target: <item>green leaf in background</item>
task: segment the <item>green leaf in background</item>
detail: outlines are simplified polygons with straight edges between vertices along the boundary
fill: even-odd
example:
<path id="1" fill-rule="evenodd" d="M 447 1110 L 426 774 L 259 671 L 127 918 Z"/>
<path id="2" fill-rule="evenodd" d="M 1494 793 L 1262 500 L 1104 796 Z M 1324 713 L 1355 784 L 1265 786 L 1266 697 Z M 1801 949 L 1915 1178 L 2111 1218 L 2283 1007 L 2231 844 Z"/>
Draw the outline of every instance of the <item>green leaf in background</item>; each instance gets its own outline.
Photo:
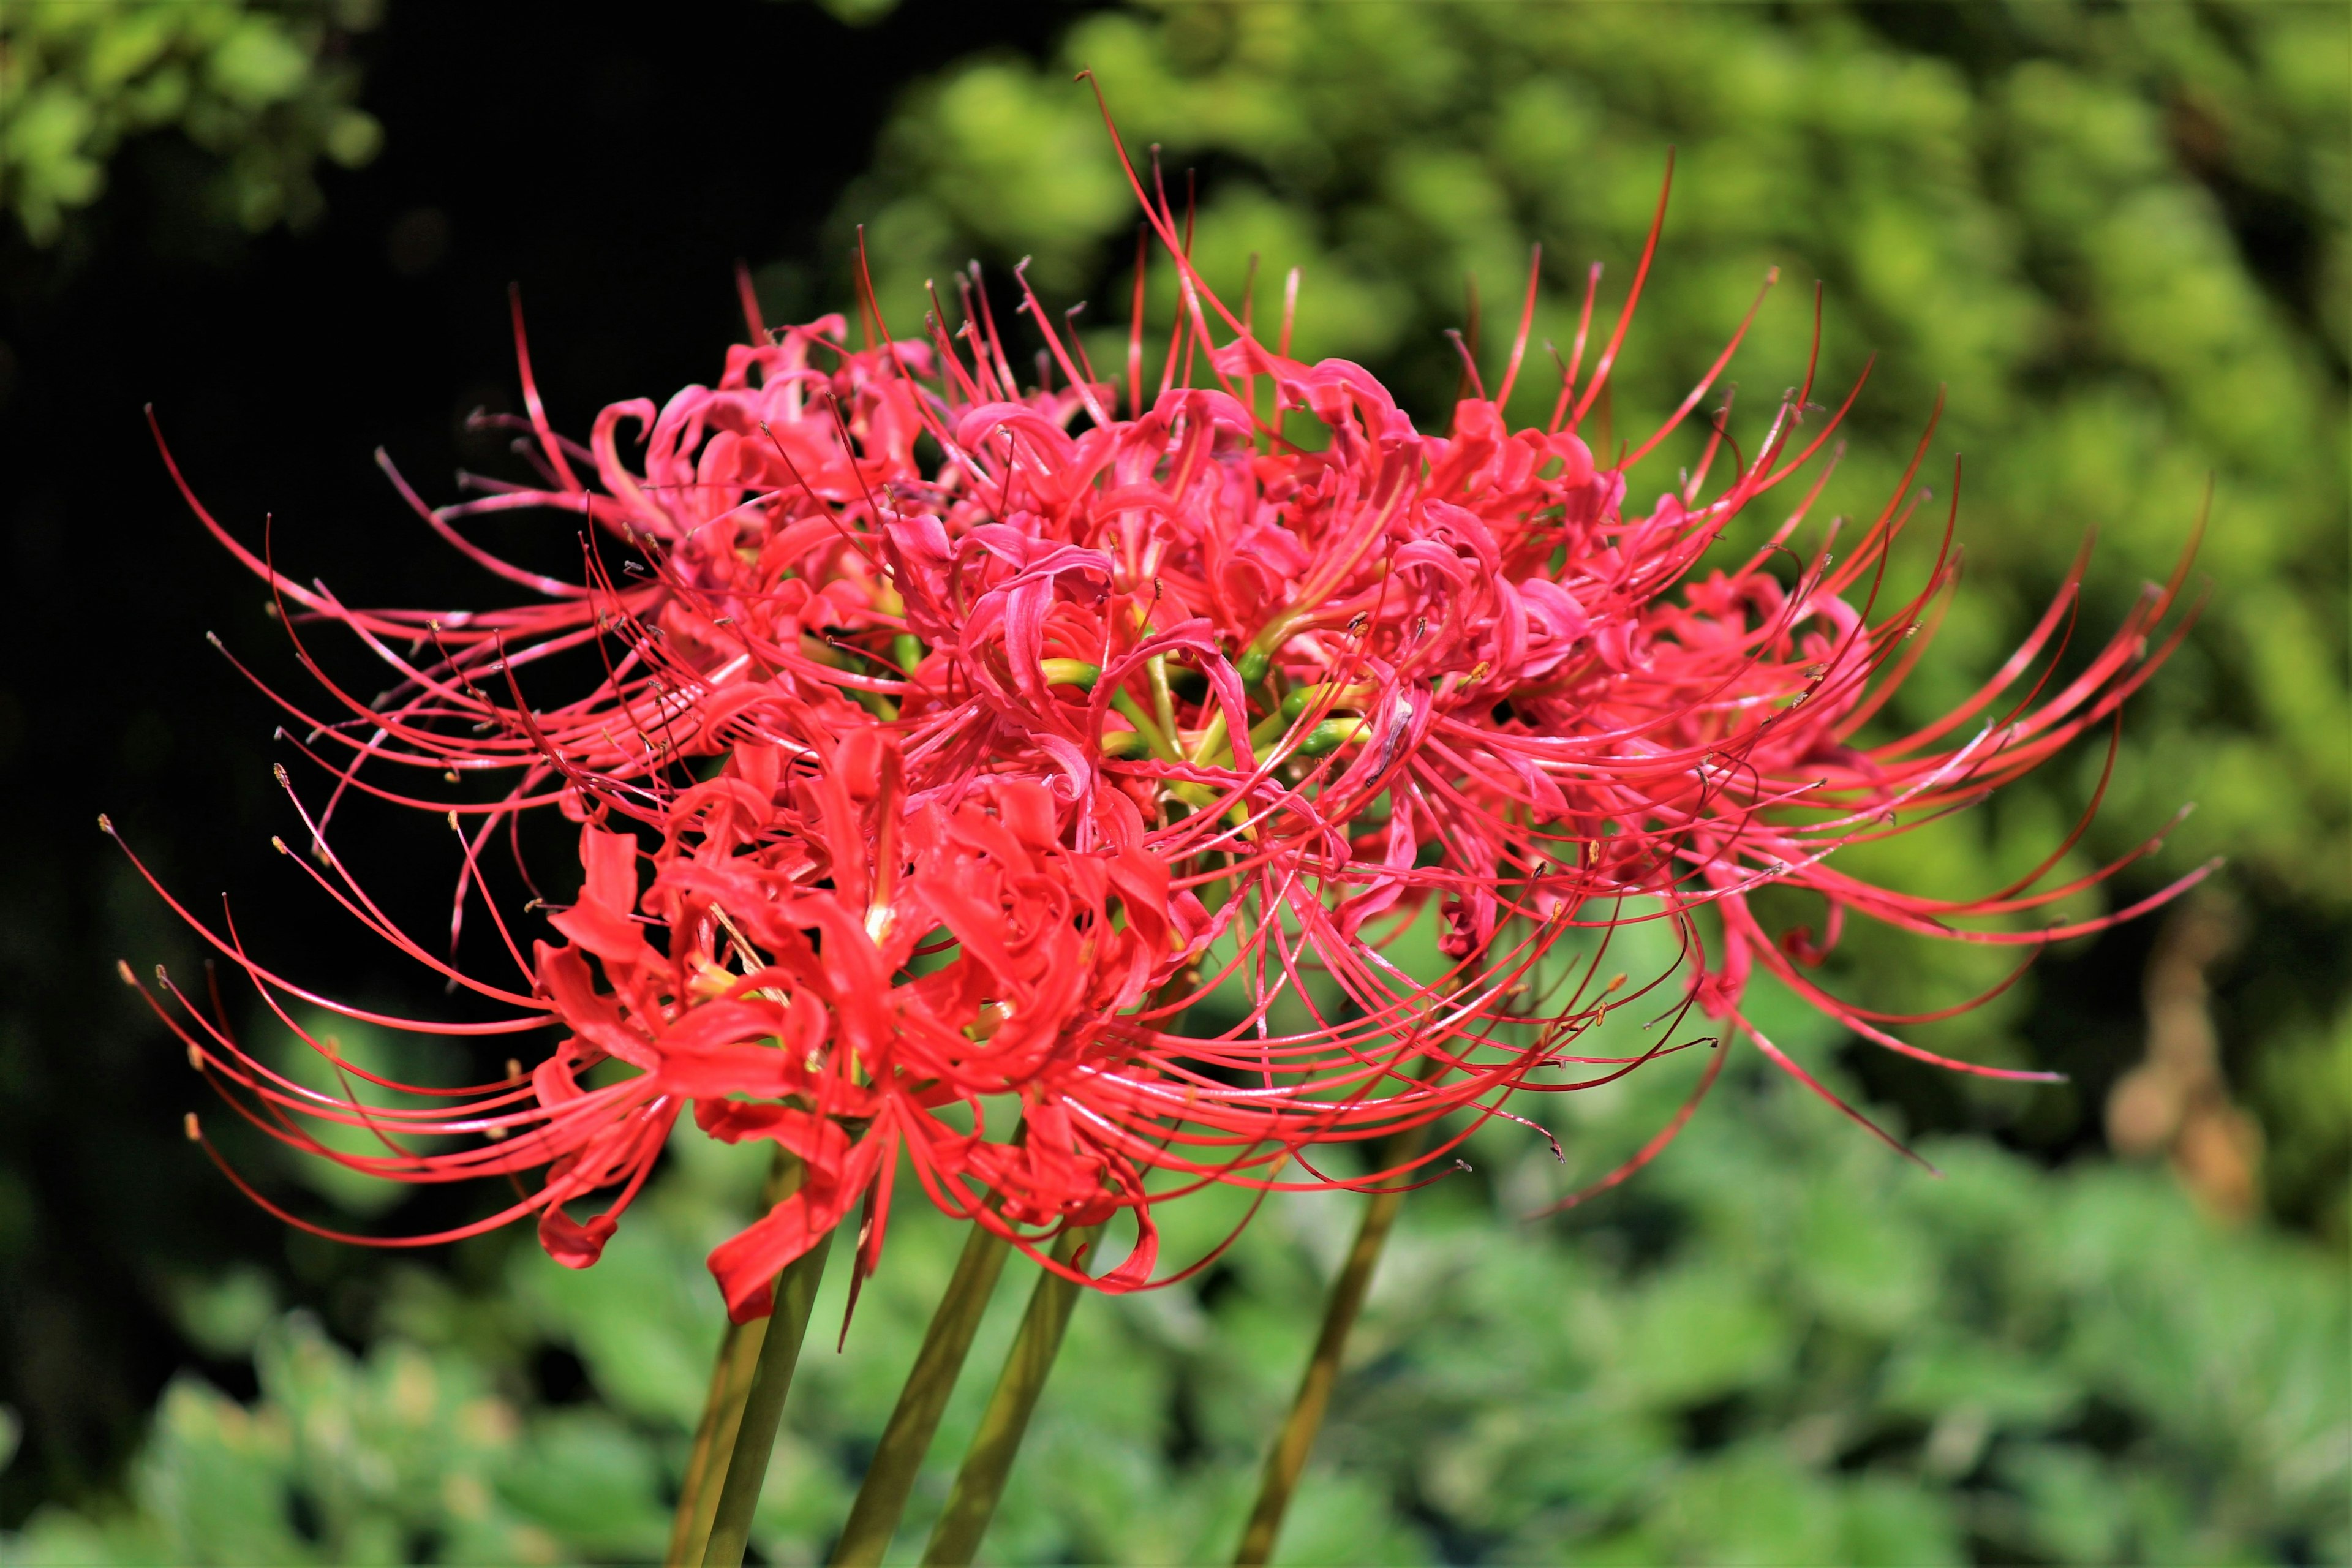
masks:
<path id="1" fill-rule="evenodd" d="M 2309 1242 L 2208 1221 L 2162 1173 L 2095 1163 L 2056 1173 L 1975 1141 L 1930 1142 L 1942 1181 L 1823 1120 L 1818 1103 L 1755 1064 L 1735 1065 L 1691 1132 L 1636 1183 L 1559 1216 L 1524 1217 L 1569 1180 L 1521 1128 L 1482 1131 L 1461 1173 L 1407 1205 L 1283 1552 L 1288 1562 L 2336 1562 L 2352 1543 L 2352 1319 L 2340 1259 Z M 699 1254 L 746 1213 L 760 1163 L 722 1170 L 687 1138 L 596 1268 L 572 1274 L 518 1247 L 506 1289 L 470 1296 L 420 1272 L 384 1311 L 385 1336 L 357 1360 L 298 1314 L 270 1328 L 254 1354 L 262 1396 L 247 1408 L 185 1377 L 161 1407 L 121 1513 L 44 1512 L 0 1551 L 8 1563 L 478 1561 L 640 1561 L 657 1548 L 696 1411 L 650 1375 L 707 1359 L 720 1310 Z M 1216 1269 L 1162 1293 L 1082 1301 L 989 1542 L 992 1561 L 1150 1563 L 1220 1561 L 1240 1526 L 1266 1427 L 1296 1376 L 1321 1282 L 1354 1217 L 1342 1194 L 1270 1202 Z M 915 1202 L 894 1219 L 891 1249 L 836 1354 L 844 1283 L 829 1280 L 753 1536 L 772 1562 L 822 1558 L 961 1240 L 957 1226 Z M 1638 1074 L 1617 1097 L 1577 1096 L 1551 1115 L 1580 1168 L 1603 1168 L 1642 1142 L 1687 1088 L 1696 1063 Z M 891 1560 L 910 1562 L 939 1508 L 989 1383 L 971 1376 L 955 1393 Z M 550 1406 L 532 1394 L 531 1364 L 561 1345 L 587 1369 L 586 1400 Z M 1027 1266 L 1015 1263 L 979 1335 L 973 1365 L 1000 1357 L 1026 1295 Z M 1211 1194 L 1170 1245 L 1213 1244 L 1239 1212 Z M 1779 1210 L 1782 1195 L 1826 1193 L 1836 1202 Z M 1823 1240 L 1836 1225 L 1867 1239 L 1850 1249 Z"/>
<path id="2" fill-rule="evenodd" d="M 557 1505 L 567 1534 L 560 1539 L 501 1500 L 499 1489 L 508 1477 L 524 1496 L 547 1447 L 576 1429 L 577 1416 L 543 1418 L 526 1446 L 514 1405 L 489 1392 L 488 1368 L 394 1339 L 357 1359 L 328 1339 L 311 1318 L 295 1313 L 271 1328 L 254 1352 L 262 1398 L 249 1409 L 189 1376 L 168 1388 L 132 1474 L 131 1508 L 93 1520 L 47 1509 L 0 1550 L 6 1562 L 179 1564 L 473 1563 L 558 1562 L 567 1541 L 599 1542 L 598 1527 L 627 1494 L 614 1486 L 641 1473 L 611 1464 L 591 1479 L 605 1485 L 592 1509 L 570 1496 Z"/>
<path id="3" fill-rule="evenodd" d="M 105 186 L 107 163 L 128 137 L 175 128 L 215 161 L 208 204 L 217 218 L 251 232 L 313 218 L 320 204 L 311 170 L 321 156 L 348 168 L 369 163 L 382 142 L 381 126 L 357 105 L 358 69 L 330 45 L 341 36 L 374 25 L 374 0 L 273 3 L 269 0 L 14 0 L 0 8 L 0 199 L 36 246 L 55 242 L 69 212 L 95 201 Z"/>

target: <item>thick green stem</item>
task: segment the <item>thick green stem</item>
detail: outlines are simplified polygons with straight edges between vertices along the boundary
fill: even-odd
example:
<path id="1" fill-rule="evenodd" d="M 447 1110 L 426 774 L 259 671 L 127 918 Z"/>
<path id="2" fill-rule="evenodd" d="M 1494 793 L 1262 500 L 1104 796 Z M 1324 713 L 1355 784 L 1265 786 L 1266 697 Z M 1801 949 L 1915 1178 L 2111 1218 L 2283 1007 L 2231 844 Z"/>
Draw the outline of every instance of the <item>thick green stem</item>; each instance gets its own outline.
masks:
<path id="1" fill-rule="evenodd" d="M 736 1442 L 727 1466 L 702 1563 L 709 1568 L 740 1568 L 782 1410 L 833 1238 L 829 1230 L 810 1249 L 782 1270 L 774 1285 L 774 1303 L 744 1404 Z"/>
<path id="2" fill-rule="evenodd" d="M 1055 1359 L 1079 1287 L 1049 1269 L 1039 1279 L 983 1417 L 954 1483 L 946 1508 L 926 1547 L 922 1563 L 957 1568 L 971 1563 L 993 1515 L 1036 1403 Z M 1097 1226 L 1066 1231 L 1054 1248 L 1053 1258 L 1066 1265 L 1097 1233 Z"/>
<path id="3" fill-rule="evenodd" d="M 765 1318 L 740 1324 L 730 1323 L 721 1342 L 706 1405 L 687 1465 L 668 1548 L 664 1556 L 665 1568 L 688 1568 L 700 1563 L 717 1506 L 719 1488 L 740 1426 L 742 1407 L 767 1326 Z"/>
<path id="4" fill-rule="evenodd" d="M 1269 1561 L 1288 1505 L 1318 1433 L 1339 1375 L 1346 1345 L 1390 1232 L 1402 1206 L 1405 1192 L 1399 1189 L 1377 1193 L 1370 1199 L 1347 1260 L 1332 1285 L 1318 1340 L 1289 1413 L 1268 1456 L 1255 1504 L 1234 1560 L 1238 1568 L 1255 1568 Z"/>
<path id="5" fill-rule="evenodd" d="M 1147 682 L 1153 700 L 1154 714 L 1162 731 L 1173 742 L 1178 729 L 1171 686 L 1165 656 L 1154 655 L 1146 660 Z"/>
<path id="6" fill-rule="evenodd" d="M 1005 1239 L 975 1222 L 877 1447 L 830 1562 L 837 1565 L 877 1565 L 882 1563 L 1010 1249 Z"/>
<path id="7" fill-rule="evenodd" d="M 1290 1411 L 1267 1458 L 1255 1507 L 1234 1559 L 1237 1568 L 1259 1568 L 1270 1561 L 1287 1508 L 1318 1436 L 1340 1371 L 1347 1342 L 1406 1194 L 1401 1187 L 1375 1193 L 1370 1199 L 1346 1261 L 1332 1284 L 1316 1344 Z M 1419 1154 L 1427 1138 L 1427 1126 L 1402 1131 L 1391 1141 L 1384 1153 L 1391 1164 L 1402 1164 Z M 1425 1082 L 1442 1072 L 1442 1058 L 1424 1057 L 1417 1075 Z"/>
<path id="8" fill-rule="evenodd" d="M 742 1324 L 729 1322 L 718 1353 L 704 1412 L 688 1457 L 664 1568 L 688 1568 L 702 1562 L 718 1502 L 719 1488 L 734 1449 L 744 1404 L 770 1320 L 756 1319 Z M 761 1194 L 762 1210 L 772 1208 L 798 1187 L 805 1169 L 796 1158 L 780 1147 L 776 1151 Z"/>

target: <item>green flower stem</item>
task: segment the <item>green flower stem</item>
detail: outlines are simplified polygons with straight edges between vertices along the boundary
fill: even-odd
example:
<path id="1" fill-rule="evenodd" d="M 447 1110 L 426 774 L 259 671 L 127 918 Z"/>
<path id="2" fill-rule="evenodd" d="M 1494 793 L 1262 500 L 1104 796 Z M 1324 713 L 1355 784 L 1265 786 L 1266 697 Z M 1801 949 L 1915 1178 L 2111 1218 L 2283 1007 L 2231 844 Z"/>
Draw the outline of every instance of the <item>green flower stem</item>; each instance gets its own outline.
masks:
<path id="1" fill-rule="evenodd" d="M 736 1443 L 728 1462 L 702 1563 L 709 1568 L 740 1568 L 781 1416 L 834 1236 L 830 1229 L 806 1253 L 785 1267 L 774 1284 L 774 1303 L 743 1405 Z"/>
<path id="2" fill-rule="evenodd" d="M 1376 1192 L 1369 1201 L 1347 1259 L 1331 1286 L 1317 1342 L 1288 1415 L 1267 1457 L 1257 1498 L 1234 1560 L 1237 1568 L 1260 1568 L 1270 1561 L 1288 1506 L 1316 1440 L 1340 1372 L 1347 1342 L 1406 1194 L 1404 1188 Z M 1396 1134 L 1386 1150 L 1389 1163 L 1401 1163 L 1419 1153 L 1429 1131 L 1426 1124 Z M 1437 1058 L 1424 1058 L 1420 1072 L 1424 1080 L 1441 1070 Z"/>
<path id="3" fill-rule="evenodd" d="M 1317 1342 L 1289 1413 L 1268 1456 L 1255 1504 L 1234 1560 L 1238 1568 L 1256 1568 L 1269 1561 L 1288 1505 L 1323 1422 L 1340 1369 L 1346 1345 L 1386 1241 L 1403 1202 L 1403 1190 L 1377 1192 L 1370 1200 L 1346 1262 L 1331 1287 Z"/>
<path id="4" fill-rule="evenodd" d="M 1113 691 L 1110 700 L 1111 706 L 1132 724 L 1151 753 L 1166 761 L 1181 761 L 1170 731 L 1162 728 L 1156 720 L 1147 713 L 1132 695 L 1122 689 Z"/>
<path id="5" fill-rule="evenodd" d="M 721 1341 L 704 1411 L 688 1457 L 664 1568 L 688 1568 L 702 1562 L 718 1502 L 719 1487 L 734 1449 L 743 1409 L 770 1319 L 756 1319 L 741 1325 L 730 1321 Z M 761 1209 L 770 1209 L 798 1188 L 805 1169 L 794 1156 L 778 1147 L 762 1190 Z"/>
<path id="6" fill-rule="evenodd" d="M 700 1563 L 717 1506 L 718 1481 L 731 1453 L 767 1321 L 764 1318 L 743 1324 L 730 1323 L 722 1340 L 706 1406 L 687 1465 L 669 1544 L 663 1560 L 666 1568 L 685 1568 Z"/>
<path id="7" fill-rule="evenodd" d="M 869 1466 L 847 1521 L 828 1561 L 836 1565 L 881 1564 L 1004 1263 L 1010 1247 L 1006 1240 L 975 1221 Z"/>
<path id="8" fill-rule="evenodd" d="M 1162 732 L 1172 740 L 1178 731 L 1172 690 L 1165 655 L 1153 655 L 1145 661 L 1147 681 L 1153 701 L 1153 710 Z"/>
<path id="9" fill-rule="evenodd" d="M 1098 666 L 1085 661 L 1067 658 L 1045 658 L 1041 661 L 1041 673 L 1047 685 L 1067 684 L 1076 686 L 1089 693 L 1095 689 L 1101 673 Z"/>
<path id="10" fill-rule="evenodd" d="M 992 1397 L 954 1483 L 947 1505 L 926 1546 L 922 1563 L 960 1568 L 971 1563 L 993 1515 L 1036 1403 L 1055 1359 L 1079 1287 L 1048 1270 L 1038 1280 Z M 1051 1256 L 1066 1265 L 1100 1228 L 1082 1227 L 1065 1232 Z"/>
<path id="11" fill-rule="evenodd" d="M 1220 707 L 1213 712 L 1197 738 L 1188 759 L 1196 764 L 1216 763 L 1221 765 L 1231 756 L 1231 749 L 1228 744 L 1229 721 L 1223 709 Z"/>

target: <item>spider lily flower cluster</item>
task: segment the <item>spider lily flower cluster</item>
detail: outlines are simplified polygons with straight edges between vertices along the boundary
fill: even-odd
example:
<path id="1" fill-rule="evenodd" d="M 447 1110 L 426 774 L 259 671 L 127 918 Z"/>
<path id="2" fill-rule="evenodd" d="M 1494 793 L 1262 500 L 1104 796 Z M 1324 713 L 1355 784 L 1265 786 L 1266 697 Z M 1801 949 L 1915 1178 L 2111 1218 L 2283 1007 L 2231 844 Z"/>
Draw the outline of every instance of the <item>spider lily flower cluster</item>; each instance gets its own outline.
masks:
<path id="1" fill-rule="evenodd" d="M 1741 1011 L 1758 965 L 1888 1049 L 1929 1056 L 1807 974 L 1853 916 L 1936 936 L 2036 946 L 2133 912 L 2032 931 L 1955 923 L 2037 910 L 2082 888 L 2030 880 L 1963 901 L 1910 897 L 1845 875 L 1832 852 L 1969 805 L 2108 719 L 2156 666 L 2179 582 L 2150 592 L 2078 674 L 2051 684 L 2076 584 L 1982 690 L 1926 728 L 1863 746 L 1957 575 L 1944 553 L 1916 596 L 1881 605 L 1889 548 L 1913 515 L 1912 473 L 1878 517 L 1795 556 L 1819 481 L 1762 525 L 1740 526 L 1811 468 L 1837 426 L 1795 388 L 1742 462 L 1719 424 L 1687 481 L 1638 508 L 1628 470 L 1700 404 L 1731 353 L 1643 447 L 1605 462 L 1578 432 L 1611 374 L 1638 289 L 1584 376 L 1591 297 L 1548 421 L 1515 428 L 1505 414 L 1528 345 L 1525 321 L 1498 388 L 1461 400 L 1445 436 L 1425 435 L 1361 367 L 1301 362 L 1231 314 L 1190 267 L 1166 202 L 1145 204 L 1181 287 L 1164 373 L 1147 388 L 1139 310 L 1121 384 L 1025 302 L 1056 374 L 1024 388 L 982 292 L 894 340 L 869 302 L 861 349 L 841 316 L 770 332 L 730 350 L 718 384 L 604 408 L 583 447 L 554 433 L 523 361 L 522 447 L 542 478 L 436 510 L 400 487 L 431 531 L 533 599 L 481 612 L 366 611 L 290 580 L 187 500 L 278 597 L 326 705 L 284 704 L 331 785 L 448 816 L 462 831 L 457 913 L 485 910 L 515 971 L 503 984 L 463 973 L 386 918 L 329 847 L 332 803 L 304 818 L 325 892 L 414 961 L 510 1011 L 468 1026 L 342 1010 L 387 1026 L 448 1035 L 556 1034 L 535 1066 L 387 1107 L 307 1089 L 238 1044 L 223 1013 L 149 993 L 217 1089 L 263 1131 L 393 1181 L 538 1177 L 508 1208 L 417 1245 L 530 1216 L 559 1262 L 593 1264 L 682 1114 L 724 1141 L 773 1141 L 804 1163 L 803 1184 L 709 1259 L 735 1317 L 764 1313 L 776 1273 L 861 1205 L 860 1272 L 879 1257 L 902 1158 L 934 1203 L 1105 1290 L 1160 1281 L 1153 1208 L 1203 1184 L 1371 1185 L 1410 1179 L 1517 1093 L 1573 1091 L 1649 1058 L 1595 1057 L 1579 1039 L 1629 993 L 1599 982 L 1599 951 L 1534 1012 L 1529 975 L 1562 938 L 1633 918 L 1671 921 L 1685 951 L 1679 1000 L 1806 1077 Z M 497 828 L 551 807 L 579 826 L 580 892 L 534 940 L 492 898 L 478 861 Z M 578 581 L 523 571 L 467 538 L 469 521 L 518 510 L 591 534 Z M 1299 1163 L 1308 1147 L 1420 1130 L 1463 1111 L 1452 1132 L 1360 1177 Z M 393 670 L 393 690 L 364 700 L 334 681 L 300 640 L 319 622 L 342 628 Z M 1131 1212 L 1136 1245 L 1099 1276 L 1047 1255 L 1055 1236 Z M 1767 932 L 1750 898 L 1770 884 L 1811 892 L 1828 910 L 1821 931 Z M 1440 923 L 1444 973 L 1414 975 L 1383 950 L 1424 915 Z M 307 992 L 205 928 L 276 1011 Z M 1184 1027 L 1191 1005 L 1217 990 L 1244 1000 L 1214 1030 Z M 373 1152 L 322 1143 L 311 1122 L 366 1129 Z M 591 655 L 597 672 L 570 696 L 544 689 Z"/>

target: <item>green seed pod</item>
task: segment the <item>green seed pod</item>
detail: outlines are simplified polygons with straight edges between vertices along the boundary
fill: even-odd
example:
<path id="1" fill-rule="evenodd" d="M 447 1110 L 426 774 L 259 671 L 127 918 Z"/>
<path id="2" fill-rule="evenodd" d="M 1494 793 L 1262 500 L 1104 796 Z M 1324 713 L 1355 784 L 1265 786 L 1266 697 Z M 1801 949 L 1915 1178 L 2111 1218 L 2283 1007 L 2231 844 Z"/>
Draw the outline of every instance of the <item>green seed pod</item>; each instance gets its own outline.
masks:
<path id="1" fill-rule="evenodd" d="M 1317 724 L 1297 749 L 1297 755 L 1307 757 L 1321 756 L 1353 740 L 1360 739 L 1370 729 L 1369 722 L 1359 718 L 1328 720 Z"/>

